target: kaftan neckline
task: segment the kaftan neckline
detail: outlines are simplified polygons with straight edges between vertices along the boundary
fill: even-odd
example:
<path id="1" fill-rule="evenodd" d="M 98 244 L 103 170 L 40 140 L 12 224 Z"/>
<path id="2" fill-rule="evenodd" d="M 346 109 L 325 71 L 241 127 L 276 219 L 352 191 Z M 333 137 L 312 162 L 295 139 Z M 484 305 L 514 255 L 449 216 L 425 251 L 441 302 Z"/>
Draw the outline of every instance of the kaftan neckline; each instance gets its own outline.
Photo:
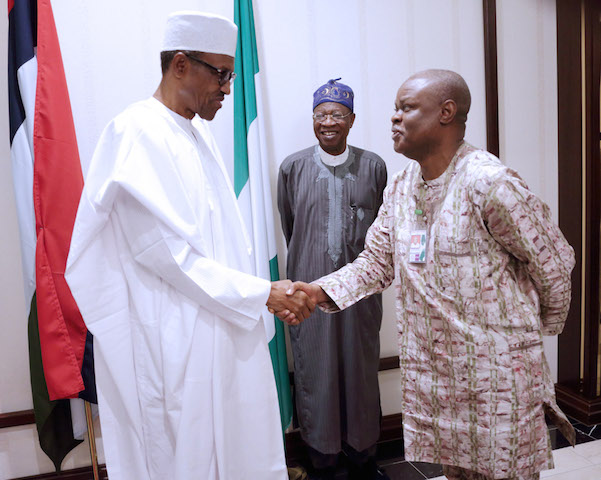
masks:
<path id="1" fill-rule="evenodd" d="M 332 155 L 322 149 L 320 145 L 317 146 L 317 150 L 320 156 L 321 161 L 326 165 L 332 167 L 336 167 L 344 164 L 347 160 L 350 154 L 350 149 L 347 143 L 345 150 L 341 154 L 337 155 Z"/>
<path id="2" fill-rule="evenodd" d="M 465 150 L 471 146 L 464 140 L 457 150 L 451 161 L 443 173 L 438 177 L 434 179 L 426 181 L 421 174 L 421 167 L 415 181 L 413 195 L 416 207 L 416 215 L 420 210 L 424 220 L 433 219 L 438 212 L 441 201 L 445 198 L 452 180 L 458 171 L 456 169 L 459 159 L 464 157 Z"/>
<path id="3" fill-rule="evenodd" d="M 155 97 L 151 97 L 162 109 L 170 115 L 170 116 L 176 123 L 194 142 L 198 144 L 200 143 L 196 133 L 193 131 L 195 130 L 192 124 L 192 120 L 185 117 L 172 110 Z"/>

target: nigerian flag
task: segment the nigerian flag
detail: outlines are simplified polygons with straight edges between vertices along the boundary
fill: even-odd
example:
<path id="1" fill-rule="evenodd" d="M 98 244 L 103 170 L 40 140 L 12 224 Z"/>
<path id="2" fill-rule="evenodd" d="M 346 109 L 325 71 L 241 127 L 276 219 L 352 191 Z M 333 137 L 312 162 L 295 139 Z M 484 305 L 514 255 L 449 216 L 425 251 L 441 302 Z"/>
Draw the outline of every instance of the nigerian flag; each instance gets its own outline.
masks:
<path id="1" fill-rule="evenodd" d="M 273 220 L 273 213 L 262 111 L 260 79 L 253 15 L 252 0 L 235 0 L 234 17 L 238 30 L 238 38 L 235 62 L 236 79 L 234 83 L 234 187 L 240 209 L 253 243 L 255 270 L 256 275 L 271 281 L 279 280 Z M 271 315 L 265 315 L 266 329 L 278 393 L 282 427 L 284 431 L 291 423 L 292 407 L 283 323 Z"/>

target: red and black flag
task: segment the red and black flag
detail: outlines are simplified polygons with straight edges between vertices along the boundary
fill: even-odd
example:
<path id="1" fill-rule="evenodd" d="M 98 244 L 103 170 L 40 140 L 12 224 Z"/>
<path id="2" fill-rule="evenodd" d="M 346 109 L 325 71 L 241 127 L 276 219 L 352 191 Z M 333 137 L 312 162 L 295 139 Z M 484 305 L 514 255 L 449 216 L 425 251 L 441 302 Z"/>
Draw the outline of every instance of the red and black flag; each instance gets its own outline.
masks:
<path id="1" fill-rule="evenodd" d="M 41 447 L 51 459 L 58 471 L 66 454 L 79 443 L 73 436 L 69 398 L 79 397 L 96 403 L 93 373 L 92 338 L 85 326 L 64 277 L 72 230 L 83 185 L 83 180 L 68 92 L 50 0 L 8 0 L 9 35 L 8 73 L 11 158 L 21 240 L 26 299 L 30 304 L 29 329 L 30 368 L 34 408 Z"/>

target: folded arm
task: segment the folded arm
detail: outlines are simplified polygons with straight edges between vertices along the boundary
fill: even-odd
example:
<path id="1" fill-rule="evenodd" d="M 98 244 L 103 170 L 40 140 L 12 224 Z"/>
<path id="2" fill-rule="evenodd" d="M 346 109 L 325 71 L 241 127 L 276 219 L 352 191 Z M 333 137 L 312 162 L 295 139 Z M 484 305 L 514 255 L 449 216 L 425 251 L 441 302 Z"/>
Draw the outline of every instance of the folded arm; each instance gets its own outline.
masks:
<path id="1" fill-rule="evenodd" d="M 519 260 L 524 263 L 539 296 L 542 331 L 544 335 L 557 335 L 563 330 L 569 307 L 571 295 L 571 272 L 576 261 L 573 250 L 564 237 L 559 228 L 552 220 L 548 206 L 528 189 L 524 182 L 513 172 L 503 173 L 489 182 L 490 190 L 486 193 L 482 208 L 483 218 L 491 235 L 509 252 Z"/>

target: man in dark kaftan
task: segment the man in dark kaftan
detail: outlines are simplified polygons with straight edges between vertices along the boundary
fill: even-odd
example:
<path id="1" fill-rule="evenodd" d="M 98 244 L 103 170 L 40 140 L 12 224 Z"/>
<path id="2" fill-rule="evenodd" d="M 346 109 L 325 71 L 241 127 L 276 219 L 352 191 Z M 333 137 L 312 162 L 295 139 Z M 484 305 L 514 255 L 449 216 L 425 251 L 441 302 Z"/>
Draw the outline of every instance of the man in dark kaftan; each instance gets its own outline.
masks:
<path id="1" fill-rule="evenodd" d="M 314 93 L 314 128 L 319 144 L 290 155 L 281 165 L 278 184 L 278 203 L 283 230 L 288 246 L 287 277 L 292 280 L 312 281 L 334 271 L 355 259 L 362 250 L 367 230 L 377 216 L 387 179 L 385 163 L 377 154 L 348 145 L 345 140 L 354 121 L 352 89 L 331 79 Z M 379 332 L 382 316 L 382 302 L 379 294 L 337 314 L 335 319 L 317 310 L 301 325 L 289 327 L 294 359 L 297 414 L 303 439 L 307 443 L 314 470 L 313 478 L 333 478 L 339 453 L 343 451 L 350 459 L 350 478 L 365 479 L 387 478 L 378 470 L 373 457 L 380 430 L 380 405 L 378 379 L 379 351 Z"/>

